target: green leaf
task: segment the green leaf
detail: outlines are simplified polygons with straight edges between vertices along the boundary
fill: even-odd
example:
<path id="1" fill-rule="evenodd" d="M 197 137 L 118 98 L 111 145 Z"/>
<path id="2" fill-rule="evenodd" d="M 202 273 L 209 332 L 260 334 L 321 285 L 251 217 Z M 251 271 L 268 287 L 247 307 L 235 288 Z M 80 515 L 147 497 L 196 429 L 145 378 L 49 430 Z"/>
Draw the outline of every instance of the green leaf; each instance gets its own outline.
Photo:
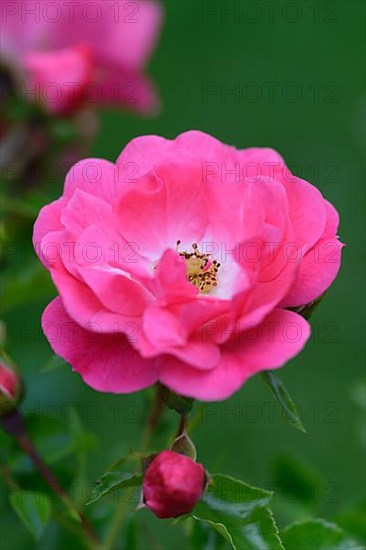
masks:
<path id="1" fill-rule="evenodd" d="M 50 519 L 51 511 L 51 505 L 47 496 L 41 493 L 20 490 L 10 495 L 9 499 L 12 507 L 15 512 L 21 520 L 26 528 L 31 532 L 36 541 L 39 541 Z"/>
<path id="2" fill-rule="evenodd" d="M 298 413 L 298 410 L 294 402 L 291 398 L 285 386 L 281 380 L 271 371 L 266 371 L 262 373 L 265 380 L 271 388 L 274 395 L 281 406 L 285 415 L 285 419 L 301 432 L 306 433 L 306 430 L 303 425 Z"/>
<path id="3" fill-rule="evenodd" d="M 282 533 L 283 543 L 288 550 L 296 549 L 297 550 L 364 550 L 364 547 L 351 540 L 345 532 L 337 525 L 321 519 L 313 519 L 300 522 L 296 522 L 285 529 Z"/>
<path id="4" fill-rule="evenodd" d="M 234 550 L 284 550 L 272 514 L 266 507 L 272 496 L 270 492 L 250 486 L 245 483 L 221 474 L 212 475 L 212 482 L 203 500 L 197 504 L 191 514 L 194 519 L 208 524 L 224 537 Z"/>
<path id="5" fill-rule="evenodd" d="M 193 525 L 192 531 L 190 535 L 191 549 L 194 550 L 221 550 L 226 544 L 224 537 L 220 535 L 218 531 L 211 528 L 208 524 L 199 521 L 195 521 Z"/>
<path id="6" fill-rule="evenodd" d="M 142 474 L 133 474 L 122 472 L 114 471 L 110 471 L 105 473 L 97 483 L 95 487 L 92 491 L 92 495 L 90 500 L 85 504 L 89 505 L 99 500 L 103 497 L 118 489 L 141 486 L 142 480 Z"/>
<path id="7" fill-rule="evenodd" d="M 366 504 L 362 503 L 352 507 L 345 510 L 340 513 L 334 518 L 337 524 L 342 528 L 353 536 L 363 541 L 366 541 Z"/>

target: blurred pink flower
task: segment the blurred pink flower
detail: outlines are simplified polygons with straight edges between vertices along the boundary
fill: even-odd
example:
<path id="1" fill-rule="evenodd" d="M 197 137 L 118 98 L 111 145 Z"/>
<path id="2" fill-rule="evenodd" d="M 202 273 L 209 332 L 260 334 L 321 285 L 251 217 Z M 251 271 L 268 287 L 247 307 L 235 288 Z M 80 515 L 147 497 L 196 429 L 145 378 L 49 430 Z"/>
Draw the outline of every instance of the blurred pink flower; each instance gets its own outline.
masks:
<path id="1" fill-rule="evenodd" d="M 302 349 L 311 332 L 308 322 L 295 312 L 287 309 L 307 304 L 321 295 L 334 280 L 339 269 L 342 245 L 336 235 L 339 219 L 336 211 L 311 184 L 291 174 L 280 155 L 273 150 L 256 148 L 237 150 L 199 131 L 190 131 L 171 141 L 155 136 L 136 138 L 126 146 L 115 164 L 99 159 L 87 159 L 76 164 L 66 178 L 63 197 L 42 209 L 35 225 L 34 246 L 40 258 L 49 270 L 60 295 L 46 309 L 43 318 L 44 331 L 55 352 L 67 360 L 89 385 L 98 390 L 118 393 L 131 392 L 148 386 L 159 380 L 173 391 L 204 400 L 224 399 L 239 389 L 246 379 L 259 371 L 281 367 Z"/>
<path id="2" fill-rule="evenodd" d="M 157 108 L 157 98 L 152 84 L 144 75 L 143 71 L 156 42 L 162 22 L 162 7 L 156 0 L 121 0 L 117 2 L 111 0 L 67 2 L 56 0 L 52 2 L 41 2 L 33 0 L 13 0 L 2 4 L 2 44 L 1 53 L 2 61 L 11 65 L 18 76 L 20 93 L 31 100 L 39 101 L 49 112 L 58 113 L 69 112 L 84 103 L 89 104 L 103 103 L 148 112 Z"/>

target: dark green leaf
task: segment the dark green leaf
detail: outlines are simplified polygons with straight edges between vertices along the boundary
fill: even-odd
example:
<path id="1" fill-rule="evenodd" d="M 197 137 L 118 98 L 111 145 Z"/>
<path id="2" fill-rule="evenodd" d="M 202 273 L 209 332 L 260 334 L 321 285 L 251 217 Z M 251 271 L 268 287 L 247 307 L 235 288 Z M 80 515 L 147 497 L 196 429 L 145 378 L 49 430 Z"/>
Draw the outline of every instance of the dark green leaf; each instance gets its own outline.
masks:
<path id="1" fill-rule="evenodd" d="M 220 550 L 227 544 L 224 537 L 220 535 L 218 531 L 212 528 L 207 524 L 203 522 L 199 521 L 194 521 L 191 534 L 190 533 L 191 550 Z"/>
<path id="2" fill-rule="evenodd" d="M 51 513 L 51 505 L 49 500 L 45 494 L 21 490 L 10 495 L 10 501 L 13 509 L 25 526 L 32 534 L 36 541 L 40 539 L 48 522 L 49 522 Z"/>
<path id="3" fill-rule="evenodd" d="M 118 489 L 141 486 L 142 480 L 142 474 L 131 474 L 123 472 L 114 471 L 110 471 L 105 473 L 97 483 L 94 489 L 93 488 L 91 499 L 85 504 L 89 505 L 99 500 L 103 497 Z"/>
<path id="4" fill-rule="evenodd" d="M 351 540 L 341 528 L 335 524 L 319 519 L 313 519 L 301 522 L 297 522 L 291 525 L 284 530 L 281 535 L 286 549 L 290 550 L 294 549 L 299 550 L 364 550 L 364 547 Z"/>
<path id="5" fill-rule="evenodd" d="M 285 415 L 286 420 L 292 424 L 296 428 L 302 432 L 306 434 L 306 431 L 299 416 L 298 409 L 287 391 L 282 381 L 271 371 L 266 371 L 262 373 L 264 378 L 271 388 L 274 395 L 281 406 Z"/>
<path id="6" fill-rule="evenodd" d="M 270 502 L 272 493 L 253 487 L 227 476 L 217 474 L 212 476 L 212 482 L 203 500 L 194 508 L 192 515 L 194 519 L 207 523 L 222 535 L 235 550 L 283 550 L 278 531 L 271 513 L 265 506 Z"/>

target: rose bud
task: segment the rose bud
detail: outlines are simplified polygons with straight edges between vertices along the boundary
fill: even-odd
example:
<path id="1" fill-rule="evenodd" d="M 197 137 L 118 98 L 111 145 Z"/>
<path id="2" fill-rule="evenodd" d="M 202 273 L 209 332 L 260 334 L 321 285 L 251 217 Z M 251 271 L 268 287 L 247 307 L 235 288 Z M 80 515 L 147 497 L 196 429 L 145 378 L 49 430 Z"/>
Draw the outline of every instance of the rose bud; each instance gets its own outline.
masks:
<path id="1" fill-rule="evenodd" d="M 21 381 L 16 371 L 2 360 L 0 362 L 0 416 L 4 416 L 16 407 L 21 397 Z"/>
<path id="2" fill-rule="evenodd" d="M 179 516 L 190 512 L 196 504 L 201 498 L 205 488 L 206 480 L 205 470 L 202 465 L 195 462 L 186 456 L 172 451 L 163 451 L 156 456 L 150 464 L 145 473 L 143 484 L 143 497 L 145 505 L 159 518 L 170 518 Z"/>

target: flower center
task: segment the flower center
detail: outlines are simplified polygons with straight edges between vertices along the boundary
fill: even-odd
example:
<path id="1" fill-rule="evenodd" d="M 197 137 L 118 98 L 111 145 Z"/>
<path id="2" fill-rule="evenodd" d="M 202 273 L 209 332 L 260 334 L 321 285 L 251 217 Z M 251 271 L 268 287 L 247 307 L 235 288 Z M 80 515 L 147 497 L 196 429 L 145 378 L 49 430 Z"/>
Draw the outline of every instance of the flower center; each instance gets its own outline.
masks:
<path id="1" fill-rule="evenodd" d="M 205 294 L 209 293 L 212 289 L 218 285 L 218 270 L 221 264 L 214 260 L 213 260 L 210 254 L 203 254 L 199 252 L 197 243 L 193 243 L 192 246 L 193 252 L 179 252 L 178 249 L 181 241 L 177 240 L 177 250 L 180 256 L 184 257 L 186 261 L 187 277 L 188 281 L 195 285 L 199 289 L 200 293 Z"/>

